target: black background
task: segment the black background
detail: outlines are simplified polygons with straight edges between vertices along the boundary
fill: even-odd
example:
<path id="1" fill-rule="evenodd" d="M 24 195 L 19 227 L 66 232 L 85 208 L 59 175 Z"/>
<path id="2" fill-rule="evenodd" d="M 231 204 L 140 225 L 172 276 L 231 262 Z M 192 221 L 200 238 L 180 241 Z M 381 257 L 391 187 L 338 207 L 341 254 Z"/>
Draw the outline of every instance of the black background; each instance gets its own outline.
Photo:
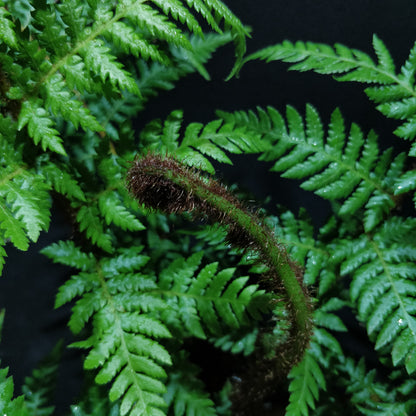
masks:
<path id="1" fill-rule="evenodd" d="M 316 106 L 326 124 L 332 111 L 339 106 L 348 123 L 354 121 L 366 131 L 374 127 L 385 147 L 393 145 L 399 149 L 405 149 L 405 143 L 391 134 L 397 123 L 386 119 L 374 109 L 358 84 L 338 83 L 330 78 L 311 73 L 288 72 L 286 63 L 251 62 L 244 67 L 239 78 L 223 82 L 233 64 L 233 47 L 223 47 L 207 66 L 212 78 L 210 83 L 195 74 L 180 81 L 173 91 L 162 93 L 148 105 L 146 110 L 138 115 L 138 126 L 142 125 L 156 117 L 164 118 L 171 110 L 184 109 L 186 122 L 196 121 L 205 122 L 215 118 L 215 109 L 229 110 L 249 109 L 271 105 L 283 111 L 286 104 L 291 104 L 302 112 L 307 102 Z M 386 43 L 399 67 L 404 62 L 415 40 L 416 2 L 408 0 L 358 0 L 351 1 L 329 0 L 322 1 L 302 0 L 282 1 L 260 0 L 228 0 L 224 1 L 245 24 L 252 27 L 252 39 L 248 40 L 248 52 L 288 39 L 331 43 L 338 42 L 373 54 L 371 44 L 374 32 Z M 7 309 L 0 351 L 2 366 L 8 365 L 17 385 L 21 384 L 24 376 L 29 374 L 39 360 L 63 337 L 71 338 L 69 332 L 65 327 L 69 313 L 68 309 L 52 310 L 57 289 L 69 273 L 65 268 L 52 264 L 37 251 L 52 242 L 70 237 L 71 230 L 59 212 L 55 210 L 49 234 L 43 233 L 37 244 L 32 245 L 26 254 L 7 246 L 8 257 L 0 283 L 0 307 Z M 260 200 L 272 194 L 274 204 L 284 204 L 296 212 L 301 206 L 305 206 L 320 226 L 328 212 L 328 205 L 315 196 L 300 191 L 293 182 L 281 180 L 277 174 L 268 173 L 266 164 L 254 164 L 252 157 L 234 157 L 234 167 L 221 168 L 219 175 L 229 182 L 237 182 L 250 191 Z M 79 389 L 78 383 L 81 367 L 74 351 L 65 351 L 65 363 L 60 372 L 58 402 L 68 404 Z"/>

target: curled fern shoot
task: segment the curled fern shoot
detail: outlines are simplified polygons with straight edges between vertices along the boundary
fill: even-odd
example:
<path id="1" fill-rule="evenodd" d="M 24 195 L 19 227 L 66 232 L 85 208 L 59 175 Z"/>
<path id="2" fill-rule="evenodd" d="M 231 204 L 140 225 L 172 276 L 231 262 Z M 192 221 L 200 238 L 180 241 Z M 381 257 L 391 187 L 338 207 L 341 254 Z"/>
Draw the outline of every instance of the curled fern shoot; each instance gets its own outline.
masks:
<path id="1" fill-rule="evenodd" d="M 282 246 L 276 240 L 270 230 L 263 225 L 257 216 L 245 209 L 240 201 L 236 198 L 222 185 L 210 177 L 204 176 L 198 171 L 187 167 L 171 157 L 150 153 L 137 159 L 129 171 L 127 177 L 128 188 L 138 202 L 149 208 L 177 214 L 188 212 L 197 217 L 206 218 L 214 222 L 220 222 L 228 227 L 228 242 L 243 248 L 257 251 L 264 262 L 269 268 L 269 277 L 265 283 L 272 290 L 276 290 L 283 286 L 292 322 L 291 334 L 286 350 L 281 352 L 281 364 L 285 368 L 290 367 L 301 358 L 310 338 L 311 330 L 311 309 L 308 296 L 302 285 L 300 269 L 291 260 Z"/>

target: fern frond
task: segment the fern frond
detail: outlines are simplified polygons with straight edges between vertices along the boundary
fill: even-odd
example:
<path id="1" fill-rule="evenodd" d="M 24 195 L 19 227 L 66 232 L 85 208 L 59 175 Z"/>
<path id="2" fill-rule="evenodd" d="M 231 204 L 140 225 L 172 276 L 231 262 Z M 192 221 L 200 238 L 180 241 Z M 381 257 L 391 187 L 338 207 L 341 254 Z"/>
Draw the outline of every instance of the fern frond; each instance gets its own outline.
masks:
<path id="1" fill-rule="evenodd" d="M 54 407 L 52 404 L 53 396 L 56 386 L 59 364 L 62 354 L 63 344 L 60 340 L 52 350 L 39 364 L 33 371 L 31 376 L 25 378 L 24 383 L 22 387 L 22 391 L 25 396 L 27 408 L 31 416 L 51 416 L 54 412 Z"/>
<path id="2" fill-rule="evenodd" d="M 85 195 L 80 186 L 77 180 L 72 177 L 70 173 L 67 172 L 63 166 L 60 166 L 48 160 L 48 163 L 38 168 L 38 172 L 44 177 L 47 184 L 58 193 L 65 195 L 70 199 L 77 199 L 84 202 L 86 201 Z"/>
<path id="3" fill-rule="evenodd" d="M 134 247 L 118 253 L 113 257 L 96 260 L 89 270 L 74 276 L 61 288 L 57 298 L 56 307 L 79 297 L 73 308 L 69 325 L 73 332 L 79 333 L 88 321 L 92 321 L 93 333 L 88 339 L 74 343 L 74 347 L 89 349 L 84 365 L 86 369 L 97 369 L 95 380 L 98 384 L 111 383 L 109 397 L 111 401 L 120 400 L 120 415 L 136 416 L 141 415 L 163 415 L 161 408 L 166 405 L 162 397 L 166 390 L 162 380 L 166 378 L 166 373 L 163 367 L 171 364 L 171 358 L 166 349 L 157 340 L 171 337 L 169 330 L 157 317 L 158 313 L 167 306 L 154 291 L 156 286 L 153 278 L 140 272 L 149 258 L 140 254 L 140 248 Z M 82 267 L 82 259 L 90 257 L 71 244 L 62 243 L 43 250 L 52 260 Z"/>
<path id="4" fill-rule="evenodd" d="M 260 319 L 262 314 L 270 309 L 270 297 L 262 290 L 258 290 L 258 285 L 246 285 L 248 277 L 233 278 L 235 269 L 225 269 L 217 272 L 218 263 L 212 263 L 207 265 L 194 277 L 202 258 L 201 254 L 197 253 L 186 260 L 182 258 L 177 259 L 159 275 L 159 283 L 160 289 L 169 305 L 169 309 L 161 316 L 165 322 L 183 326 L 194 336 L 205 339 L 207 329 L 210 334 L 217 335 L 223 334 L 224 326 L 236 329 L 249 323 L 251 319 Z"/>
<path id="5" fill-rule="evenodd" d="M 112 247 L 111 236 L 105 232 L 102 222 L 100 221 L 98 204 L 96 203 L 93 205 L 85 205 L 81 206 L 77 214 L 76 219 L 78 222 L 80 227 L 80 231 L 85 231 L 88 238 L 91 239 L 92 243 L 95 244 L 104 250 L 108 252 L 112 252 L 113 248 Z"/>
<path id="6" fill-rule="evenodd" d="M 168 16 L 170 14 L 175 20 L 179 21 L 187 26 L 190 32 L 195 33 L 196 35 L 203 36 L 202 30 L 199 24 L 195 18 L 186 7 L 183 6 L 181 0 L 170 0 L 166 1 L 160 0 L 150 0 L 155 4 L 161 9 L 163 10 L 164 14 Z"/>
<path id="7" fill-rule="evenodd" d="M 146 60 L 150 60 L 161 63 L 165 65 L 169 65 L 169 60 L 167 56 L 154 45 L 150 43 L 139 33 L 130 26 L 121 21 L 113 23 L 103 35 L 111 39 L 114 44 L 126 53 L 130 53 L 137 57 L 141 57 Z"/>
<path id="8" fill-rule="evenodd" d="M 3 2 L 7 5 L 7 9 L 16 20 L 20 21 L 22 31 L 31 23 L 32 19 L 31 12 L 35 10 L 32 5 L 30 0 L 22 0 L 18 2 L 11 0 L 4 0 Z"/>
<path id="9" fill-rule="evenodd" d="M 192 415 L 211 416 L 217 415 L 213 402 L 205 391 L 203 384 L 198 377 L 199 369 L 187 360 L 184 353 L 180 352 L 176 358 L 176 361 L 167 381 L 167 391 L 164 397 L 167 403 L 169 414 L 176 416 L 188 416 Z"/>
<path id="10" fill-rule="evenodd" d="M 106 223 L 109 224 L 113 223 L 120 227 L 124 230 L 135 231 L 143 230 L 145 227 L 132 213 L 128 211 L 126 207 L 121 202 L 117 192 L 113 191 L 115 192 L 105 193 L 100 196 L 98 201 L 98 205 L 101 213 L 105 219 Z"/>
<path id="11" fill-rule="evenodd" d="M 170 47 L 170 53 L 172 57 L 172 64 L 168 66 L 158 62 L 147 63 L 143 60 L 137 61 L 137 82 L 141 95 L 139 96 L 126 92 L 121 97 L 111 98 L 103 96 L 96 100 L 90 99 L 90 110 L 103 126 L 108 137 L 114 140 L 120 140 L 120 130 L 119 123 L 129 121 L 135 117 L 139 111 L 143 110 L 145 104 L 151 97 L 155 96 L 162 90 L 171 90 L 179 79 L 197 70 L 207 81 L 210 77 L 204 66 L 215 50 L 231 41 L 231 35 L 227 32 L 223 34 L 205 34 L 203 38 L 195 36 L 190 36 L 191 50 L 178 47 Z"/>
<path id="12" fill-rule="evenodd" d="M 377 59 L 377 63 L 366 53 L 337 44 L 333 47 L 328 45 L 310 42 L 299 42 L 293 43 L 288 41 L 262 49 L 246 58 L 246 62 L 255 59 L 262 59 L 268 62 L 276 60 L 291 63 L 290 70 L 307 71 L 311 70 L 321 74 L 331 74 L 339 81 L 354 81 L 365 83 L 376 84 L 365 89 L 367 96 L 377 104 L 377 109 L 387 117 L 403 120 L 403 124 L 394 131 L 397 136 L 413 140 L 416 136 L 416 107 L 415 103 L 416 93 L 414 75 L 416 68 L 415 52 L 416 46 L 412 48 L 408 59 L 402 67 L 398 74 L 390 53 L 382 41 L 374 34 L 373 39 L 373 46 Z M 410 155 L 416 155 L 416 145 L 413 144 Z"/>
<path id="13" fill-rule="evenodd" d="M 25 403 L 24 396 L 20 396 L 14 399 L 13 400 L 14 387 L 14 383 L 12 377 L 7 377 L 8 372 L 8 368 L 4 369 L 0 369 L 0 410 L 1 414 L 11 416 L 29 416 L 29 413 Z"/>
<path id="14" fill-rule="evenodd" d="M 414 263 L 416 256 L 414 233 L 416 225 L 412 219 L 404 220 L 397 217 L 392 217 L 372 236 L 365 235 L 349 244 L 349 254 L 342 264 L 341 271 L 343 275 L 351 274 L 353 279 L 350 288 L 351 299 L 357 306 L 359 318 L 366 323 L 369 335 L 375 342 L 377 350 L 383 349 L 391 352 L 394 366 L 403 364 L 410 375 L 416 370 L 416 320 L 414 316 L 416 305 L 413 296 L 416 287 L 414 281 L 416 270 Z"/>
<path id="15" fill-rule="evenodd" d="M 71 121 L 76 129 L 80 125 L 86 131 L 102 131 L 102 127 L 88 109 L 84 106 L 82 102 L 71 97 L 71 93 L 65 88 L 65 84 L 63 78 L 60 74 L 54 74 L 45 84 L 45 88 L 47 97 L 46 100 L 46 104 L 57 117 L 61 116 L 67 120 Z"/>
<path id="16" fill-rule="evenodd" d="M 4 230 L 4 238 L 10 238 L 14 245 L 22 250 L 26 250 L 28 246 L 28 239 L 36 243 L 41 231 L 48 229 L 50 220 L 50 199 L 48 191 L 50 189 L 44 184 L 41 176 L 20 168 L 14 171 L 5 174 L 0 181 L 0 196 L 2 200 L 0 203 L 0 228 Z"/>
<path id="17" fill-rule="evenodd" d="M 352 49 L 338 43 L 334 47 L 324 44 L 309 42 L 304 43 L 300 41 L 293 43 L 289 41 L 285 41 L 281 44 L 274 45 L 263 49 L 247 57 L 244 62 L 256 59 L 266 60 L 268 62 L 278 60 L 291 63 L 290 70 L 307 71 L 312 70 L 321 74 L 334 74 L 339 81 L 354 81 L 370 83 L 390 84 L 395 82 L 394 66 L 390 55 L 380 39 L 374 36 L 373 41 L 373 45 L 378 55 L 379 61 L 377 65 L 370 56 L 356 49 Z"/>
<path id="18" fill-rule="evenodd" d="M 77 268 L 84 271 L 89 269 L 93 267 L 95 263 L 93 257 L 91 253 L 85 253 L 81 251 L 79 247 L 76 247 L 73 241 L 60 241 L 60 242 L 51 244 L 40 251 L 45 255 L 54 261 L 68 266 Z"/>
<path id="19" fill-rule="evenodd" d="M 223 19 L 225 24 L 225 28 L 231 31 L 232 36 L 233 35 L 236 53 L 236 61 L 233 68 L 227 78 L 227 80 L 236 74 L 240 70 L 246 50 L 246 37 L 249 36 L 249 31 L 241 22 L 230 10 L 225 4 L 218 0 L 204 0 L 211 12 L 214 12 L 215 19 L 219 22 Z M 191 0 L 185 0 L 189 3 L 190 1 L 195 2 Z"/>
<path id="20" fill-rule="evenodd" d="M 13 22 L 9 17 L 11 16 L 9 12 L 4 8 L 3 2 L 0 3 L 0 41 L 5 44 L 11 48 L 18 49 L 18 41 L 15 32 L 14 28 L 15 26 Z"/>
<path id="21" fill-rule="evenodd" d="M 362 415 L 371 416 L 378 416 L 389 415 L 394 416 L 409 415 L 413 413 L 416 406 L 416 401 L 409 392 L 415 388 L 415 381 L 409 379 L 405 382 L 398 380 L 394 380 L 396 388 L 391 390 L 387 383 L 379 380 L 375 369 L 368 371 L 363 358 L 357 363 L 349 357 L 340 367 L 341 371 L 345 372 L 348 376 L 346 384 L 347 392 L 351 397 L 351 401 Z"/>
<path id="22" fill-rule="evenodd" d="M 198 123 L 192 123 L 187 126 L 184 135 L 183 139 L 179 144 L 179 131 L 182 125 L 183 115 L 182 111 L 176 110 L 169 115 L 163 124 L 158 120 L 149 123 L 141 133 L 141 142 L 145 149 L 156 151 L 161 154 L 170 153 L 174 153 L 176 158 L 187 164 L 209 172 L 214 174 L 214 169 L 208 157 L 223 163 L 232 163 L 224 151 L 236 154 L 247 153 L 257 153 L 266 150 L 269 146 L 267 142 L 261 139 L 258 134 L 253 134 L 244 127 L 236 126 L 232 123 L 224 123 L 220 120 L 215 120 L 205 125 Z"/>
<path id="23" fill-rule="evenodd" d="M 23 102 L 21 111 L 19 117 L 18 129 L 22 130 L 24 126 L 28 125 L 28 133 L 33 139 L 35 144 L 41 144 L 43 150 L 49 149 L 61 155 L 66 155 L 66 152 L 62 144 L 62 139 L 56 129 L 52 127 L 54 124 L 49 114 L 43 107 L 40 100 L 32 99 Z"/>
<path id="24" fill-rule="evenodd" d="M 84 59 L 86 67 L 90 69 L 100 76 L 103 83 L 108 79 L 113 87 L 118 87 L 122 90 L 126 90 L 134 94 L 140 94 L 137 84 L 128 71 L 124 70 L 122 64 L 117 61 L 116 57 L 110 54 L 110 50 L 101 40 L 96 39 L 90 42 L 89 42 L 80 50 L 80 54 Z"/>
<path id="25" fill-rule="evenodd" d="M 301 362 L 291 370 L 288 377 L 291 381 L 289 386 L 290 398 L 289 397 L 290 402 L 286 409 L 286 416 L 309 416 L 309 409 L 315 409 L 315 403 L 319 397 L 319 389 L 326 389 L 326 385 L 324 375 L 317 362 L 310 351 L 307 350 Z"/>
<path id="26" fill-rule="evenodd" d="M 280 113 L 270 107 L 266 111 L 259 109 L 258 114 L 239 112 L 231 114 L 222 112 L 218 112 L 226 123 L 233 123 L 237 126 L 245 126 L 246 129 L 274 143 L 273 148 L 262 156 L 263 160 L 276 161 L 271 170 L 282 172 L 283 177 L 294 179 L 307 179 L 300 185 L 303 189 L 311 191 L 326 199 L 337 200 L 342 203 L 338 212 L 341 217 L 354 214 L 363 208 L 364 226 L 368 231 L 374 228 L 395 205 L 393 182 L 403 169 L 405 154 L 400 154 L 393 159 L 390 149 L 379 155 L 375 132 L 370 132 L 365 140 L 361 130 L 356 124 L 352 124 L 349 134 L 345 131 L 344 120 L 338 109 L 333 112 L 326 139 L 324 129 L 318 113 L 311 105 L 307 105 L 305 121 L 293 107 L 286 107 L 287 123 Z"/>

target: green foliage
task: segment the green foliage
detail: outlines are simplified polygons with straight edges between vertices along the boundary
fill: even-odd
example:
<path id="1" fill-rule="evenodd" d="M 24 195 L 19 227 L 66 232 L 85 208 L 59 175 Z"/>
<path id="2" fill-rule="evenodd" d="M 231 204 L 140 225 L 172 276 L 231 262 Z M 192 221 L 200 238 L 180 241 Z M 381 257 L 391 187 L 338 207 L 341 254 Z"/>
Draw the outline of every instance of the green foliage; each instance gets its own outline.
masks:
<path id="1" fill-rule="evenodd" d="M 168 413 L 175 416 L 192 415 L 212 416 L 217 415 L 213 401 L 209 398 L 208 394 L 204 392 L 204 386 L 198 378 L 198 368 L 190 363 L 182 353 L 178 357 L 178 362 L 176 367 L 170 374 L 167 386 L 167 391 L 165 397 L 169 409 Z"/>
<path id="2" fill-rule="evenodd" d="M 416 339 L 415 300 L 416 226 L 411 198 L 416 203 L 416 174 L 414 168 L 416 125 L 416 46 L 398 71 L 387 48 L 376 35 L 373 39 L 374 56 L 345 46 L 283 41 L 244 58 L 247 28 L 220 0 L 163 0 L 142 1 L 66 0 L 60 1 L 0 0 L 0 273 L 4 265 L 8 244 L 24 251 L 49 229 L 52 206 L 64 207 L 73 226 L 70 240 L 51 243 L 41 251 L 52 261 L 68 267 L 71 275 L 58 290 L 54 307 L 71 307 L 68 325 L 75 337 L 69 347 L 83 349 L 86 378 L 83 394 L 67 411 L 73 416 L 232 415 L 237 402 L 247 415 L 253 407 L 260 415 L 275 392 L 287 390 L 286 415 L 411 415 L 415 410 Z M 218 118 L 207 123 L 184 123 L 182 110 L 172 110 L 165 120 L 155 119 L 137 131 L 137 114 L 162 91 L 172 90 L 179 79 L 195 72 L 209 81 L 206 63 L 218 48 L 234 41 L 236 58 L 230 77 L 253 59 L 288 62 L 292 70 L 331 75 L 337 80 L 366 83 L 365 92 L 382 114 L 402 122 L 393 134 L 411 143 L 402 153 L 380 147 L 375 131 L 365 134 L 356 123 L 348 124 L 337 108 L 326 122 L 315 107 L 307 103 L 304 115 L 289 105 L 283 113 L 271 107 L 254 111 L 218 112 Z M 273 172 L 330 203 L 332 214 L 319 229 L 302 206 L 296 213 L 279 206 L 274 212 L 247 210 L 245 200 L 253 199 L 233 186 L 227 189 L 210 178 L 218 165 L 231 164 L 240 155 L 258 155 L 259 164 L 267 161 Z M 52 389 L 60 357 L 59 347 L 24 381 L 23 396 L 14 398 L 14 386 L 7 369 L 0 370 L 0 413 L 10 415 L 49 415 L 54 412 Z M 155 206 L 171 203 L 172 194 L 181 215 L 158 212 L 136 203 L 126 187 L 126 174 L 139 153 L 170 164 L 172 175 L 155 174 L 160 184 L 150 194 Z M 351 333 L 349 315 L 354 316 L 366 331 L 368 345 L 372 346 L 371 360 L 358 359 L 342 342 Z M 204 348 L 228 358 L 221 368 L 207 356 Z M 171 180 L 177 172 L 188 174 L 188 189 Z M 289 272 L 301 290 L 295 294 L 282 277 Z M 289 355 L 295 339 L 304 356 Z M 296 297 L 308 300 L 304 311 L 294 306 Z M 205 374 L 210 371 L 220 379 L 214 387 Z M 307 325 L 301 329 L 295 318 L 303 314 Z"/>
<path id="3" fill-rule="evenodd" d="M 63 342 L 61 340 L 53 349 L 50 353 L 39 365 L 33 372 L 31 376 L 25 378 L 25 383 L 22 387 L 22 390 L 25 396 L 27 408 L 30 415 L 49 416 L 53 414 L 55 408 L 49 404 L 52 402 L 57 379 L 59 363 L 62 357 Z"/>
<path id="4" fill-rule="evenodd" d="M 387 117 L 403 120 L 403 124 L 393 132 L 399 137 L 413 140 L 416 136 L 416 130 L 415 126 L 416 114 L 415 64 L 416 46 L 413 47 L 404 65 L 397 72 L 391 55 L 381 39 L 374 35 L 373 40 L 373 46 L 377 59 L 377 63 L 367 53 L 338 44 L 333 47 L 328 45 L 310 42 L 292 42 L 288 41 L 265 48 L 247 57 L 245 61 L 257 59 L 263 59 L 268 62 L 278 60 L 291 63 L 290 69 L 300 71 L 314 71 L 320 74 L 332 74 L 337 81 L 351 81 L 363 83 L 374 84 L 374 86 L 367 87 L 365 91 L 369 98 L 377 104 L 377 109 Z M 411 156 L 415 155 L 416 148 L 414 144 L 410 151 Z"/>
<path id="5" fill-rule="evenodd" d="M 356 303 L 359 318 L 367 324 L 367 330 L 370 336 L 375 342 L 375 350 L 386 348 L 392 352 L 393 365 L 404 364 L 408 373 L 413 373 L 416 369 L 416 331 L 414 313 L 415 305 L 413 295 L 415 288 L 414 279 L 415 273 L 414 230 L 415 224 L 414 219 L 404 219 L 393 217 L 384 223 L 380 230 L 370 237 L 366 236 L 355 240 L 353 244 L 347 244 L 344 253 L 348 254 L 341 266 L 341 275 L 352 274 L 352 280 L 350 288 L 351 300 Z"/>
<path id="6" fill-rule="evenodd" d="M 182 140 L 179 144 L 180 130 L 183 118 L 183 111 L 177 110 L 170 114 L 163 123 L 159 120 L 154 120 L 145 127 L 141 134 L 141 142 L 144 147 L 143 152 L 150 151 L 156 151 L 161 154 L 170 153 L 175 154 L 176 158 L 187 164 L 214 174 L 214 167 L 207 157 L 222 163 L 232 163 L 225 151 L 236 154 L 247 153 L 258 153 L 267 149 L 269 144 L 262 141 L 258 135 L 248 131 L 244 127 L 238 128 L 232 123 L 224 123 L 220 120 L 215 120 L 205 125 L 198 123 L 192 123 L 187 126 Z"/>
<path id="7" fill-rule="evenodd" d="M 29 414 L 23 396 L 20 396 L 14 399 L 13 398 L 14 389 L 14 385 L 13 381 L 11 377 L 7 377 L 8 369 L 0 369 L 0 410 L 2 414 L 6 414 L 12 416 L 28 416 Z"/>
<path id="8" fill-rule="evenodd" d="M 265 153 L 262 159 L 268 161 L 275 161 L 272 171 L 283 172 L 282 177 L 293 179 L 307 179 L 300 185 L 304 190 L 312 191 L 323 198 L 339 202 L 338 215 L 351 216 L 363 207 L 364 225 L 366 231 L 372 230 L 394 206 L 394 179 L 402 173 L 405 154 L 399 154 L 393 159 L 390 150 L 386 150 L 380 156 L 375 133 L 371 132 L 365 137 L 361 130 L 356 124 L 352 124 L 348 135 L 345 130 L 344 120 L 338 109 L 333 112 L 326 136 L 320 117 L 314 107 L 307 104 L 305 122 L 297 111 L 292 107 L 286 107 L 286 122 L 278 111 L 270 107 L 266 111 L 259 109 L 258 114 L 239 112 L 234 114 L 218 113 L 228 122 L 240 126 L 245 126 L 254 133 L 261 134 L 265 140 L 269 140 L 273 145 L 271 149 Z"/>

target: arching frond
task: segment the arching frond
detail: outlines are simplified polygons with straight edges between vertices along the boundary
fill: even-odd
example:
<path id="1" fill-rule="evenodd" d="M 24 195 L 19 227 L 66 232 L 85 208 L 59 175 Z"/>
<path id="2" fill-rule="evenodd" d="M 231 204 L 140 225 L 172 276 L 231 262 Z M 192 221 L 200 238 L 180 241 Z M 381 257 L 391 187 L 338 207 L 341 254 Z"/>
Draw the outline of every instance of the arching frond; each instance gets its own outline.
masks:
<path id="1" fill-rule="evenodd" d="M 388 117 L 401 120 L 403 124 L 395 130 L 395 134 L 400 137 L 413 140 L 416 136 L 416 89 L 414 76 L 416 69 L 416 46 L 413 47 L 405 63 L 397 73 L 390 51 L 375 34 L 373 40 L 373 46 L 377 59 L 376 63 L 367 53 L 338 44 L 333 47 L 325 44 L 309 42 L 300 42 L 293 43 L 289 41 L 267 47 L 247 57 L 245 62 L 256 59 L 262 59 L 268 62 L 276 60 L 291 63 L 290 70 L 307 71 L 311 70 L 321 74 L 331 74 L 339 81 L 355 81 L 374 85 L 367 87 L 365 91 L 369 98 L 375 102 L 379 111 Z M 416 144 L 411 149 L 411 155 L 416 155 Z"/>
<path id="2" fill-rule="evenodd" d="M 273 143 L 273 147 L 262 156 L 263 160 L 275 162 L 271 170 L 281 172 L 283 177 L 294 179 L 303 179 L 301 186 L 304 190 L 312 191 L 323 198 L 342 203 L 337 213 L 342 216 L 352 215 L 362 209 L 364 213 L 364 226 L 366 230 L 372 230 L 395 205 L 393 183 L 402 171 L 405 158 L 404 153 L 392 158 L 391 149 L 379 154 L 376 135 L 372 131 L 365 138 L 360 128 L 353 123 L 348 134 L 341 113 L 336 109 L 332 114 L 327 134 L 316 110 L 311 105 L 307 105 L 305 121 L 293 107 L 287 107 L 286 121 L 280 113 L 270 107 L 266 111 L 259 109 L 258 114 L 241 112 L 231 113 L 218 112 L 227 123 L 232 123 L 237 127 L 243 127 L 252 133 L 256 134 Z"/>

